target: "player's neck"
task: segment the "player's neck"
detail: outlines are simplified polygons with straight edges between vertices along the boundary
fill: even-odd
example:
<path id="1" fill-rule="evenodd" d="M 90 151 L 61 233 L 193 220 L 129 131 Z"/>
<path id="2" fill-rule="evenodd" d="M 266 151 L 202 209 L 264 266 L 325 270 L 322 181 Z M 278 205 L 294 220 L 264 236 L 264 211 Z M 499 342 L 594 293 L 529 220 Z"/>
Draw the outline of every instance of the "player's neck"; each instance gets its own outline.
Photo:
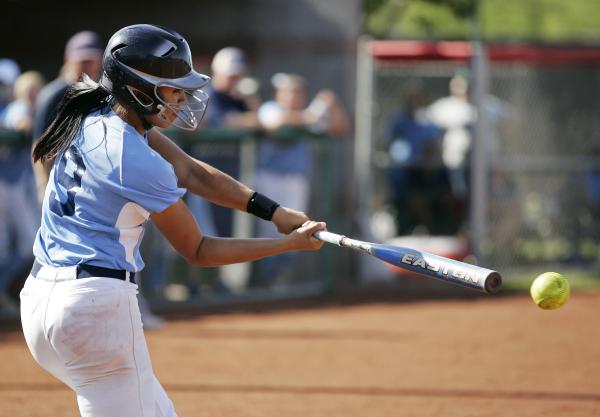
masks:
<path id="1" fill-rule="evenodd" d="M 127 123 L 131 125 L 140 135 L 145 136 L 146 130 L 140 118 L 135 112 L 128 109 L 117 103 L 113 107 L 113 111 L 123 120 Z"/>

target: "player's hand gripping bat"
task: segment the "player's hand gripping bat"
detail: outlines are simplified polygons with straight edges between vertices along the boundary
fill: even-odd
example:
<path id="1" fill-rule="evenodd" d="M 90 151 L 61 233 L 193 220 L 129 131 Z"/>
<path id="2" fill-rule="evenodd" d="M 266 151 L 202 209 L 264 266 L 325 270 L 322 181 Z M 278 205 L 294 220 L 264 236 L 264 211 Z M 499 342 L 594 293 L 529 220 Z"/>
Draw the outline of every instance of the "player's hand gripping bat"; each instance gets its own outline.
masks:
<path id="1" fill-rule="evenodd" d="M 322 241 L 364 252 L 386 262 L 404 269 L 431 277 L 488 293 L 497 293 L 502 283 L 502 277 L 498 272 L 462 262 L 408 248 L 360 241 L 326 231 L 318 231 L 313 235 Z"/>

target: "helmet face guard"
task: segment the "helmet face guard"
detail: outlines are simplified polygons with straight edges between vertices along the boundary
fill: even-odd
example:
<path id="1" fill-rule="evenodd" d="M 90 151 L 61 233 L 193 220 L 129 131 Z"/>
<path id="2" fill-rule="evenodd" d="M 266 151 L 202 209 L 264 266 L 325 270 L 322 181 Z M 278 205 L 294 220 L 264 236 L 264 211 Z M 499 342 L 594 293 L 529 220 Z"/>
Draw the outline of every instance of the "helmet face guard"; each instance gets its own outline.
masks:
<path id="1" fill-rule="evenodd" d="M 134 25 L 119 30 L 110 40 L 104 54 L 103 65 L 104 70 L 100 83 L 119 102 L 130 107 L 147 123 L 146 116 L 157 115 L 172 126 L 187 130 L 196 130 L 202 119 L 208 103 L 208 95 L 203 89 L 210 81 L 209 77 L 195 71 L 192 66 L 191 53 L 187 43 L 178 33 L 162 27 L 150 25 Z M 177 100 L 170 100 L 166 96 L 173 96 Z"/>
<path id="2" fill-rule="evenodd" d="M 155 95 L 160 100 L 161 104 L 157 106 L 160 110 L 158 116 L 162 119 L 170 123 L 172 127 L 177 127 L 186 130 L 197 130 L 206 110 L 209 98 L 208 94 L 201 89 L 189 90 L 184 90 L 167 84 L 155 87 Z M 159 88 L 166 87 L 181 91 L 182 99 L 175 102 L 169 102 L 163 98 Z M 175 118 L 170 117 L 172 114 Z"/>

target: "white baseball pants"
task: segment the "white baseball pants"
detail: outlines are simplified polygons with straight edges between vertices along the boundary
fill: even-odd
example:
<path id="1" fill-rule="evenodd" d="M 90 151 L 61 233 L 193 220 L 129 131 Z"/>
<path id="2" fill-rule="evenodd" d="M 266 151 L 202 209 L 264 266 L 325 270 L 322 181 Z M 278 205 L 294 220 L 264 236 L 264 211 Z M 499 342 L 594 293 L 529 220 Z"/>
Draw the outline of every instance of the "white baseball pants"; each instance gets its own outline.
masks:
<path id="1" fill-rule="evenodd" d="M 137 299 L 137 285 L 111 277 L 75 279 L 76 272 L 74 267 L 58 268 L 44 266 L 35 277 L 29 276 L 21 293 L 21 315 L 24 334 L 28 346 L 34 358 L 41 366 L 76 392 L 79 409 L 82 417 L 176 417 L 173 405 L 154 375 L 143 331 Z"/>

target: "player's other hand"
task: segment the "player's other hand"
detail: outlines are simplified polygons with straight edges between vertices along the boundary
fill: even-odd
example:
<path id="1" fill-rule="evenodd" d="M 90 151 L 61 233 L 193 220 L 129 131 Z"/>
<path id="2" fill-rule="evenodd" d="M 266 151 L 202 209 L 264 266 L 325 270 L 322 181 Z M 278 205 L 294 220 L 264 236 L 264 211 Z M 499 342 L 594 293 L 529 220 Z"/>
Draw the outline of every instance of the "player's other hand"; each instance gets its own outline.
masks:
<path id="1" fill-rule="evenodd" d="M 273 215 L 272 220 L 276 227 L 279 232 L 284 234 L 288 234 L 306 223 L 309 219 L 305 213 L 291 209 L 286 207 L 282 206 L 278 207 Z"/>
<path id="2" fill-rule="evenodd" d="M 288 246 L 289 250 L 318 250 L 323 246 L 323 242 L 312 235 L 319 230 L 325 230 L 326 226 L 324 222 L 307 221 L 299 228 L 295 230 L 283 238 Z"/>

